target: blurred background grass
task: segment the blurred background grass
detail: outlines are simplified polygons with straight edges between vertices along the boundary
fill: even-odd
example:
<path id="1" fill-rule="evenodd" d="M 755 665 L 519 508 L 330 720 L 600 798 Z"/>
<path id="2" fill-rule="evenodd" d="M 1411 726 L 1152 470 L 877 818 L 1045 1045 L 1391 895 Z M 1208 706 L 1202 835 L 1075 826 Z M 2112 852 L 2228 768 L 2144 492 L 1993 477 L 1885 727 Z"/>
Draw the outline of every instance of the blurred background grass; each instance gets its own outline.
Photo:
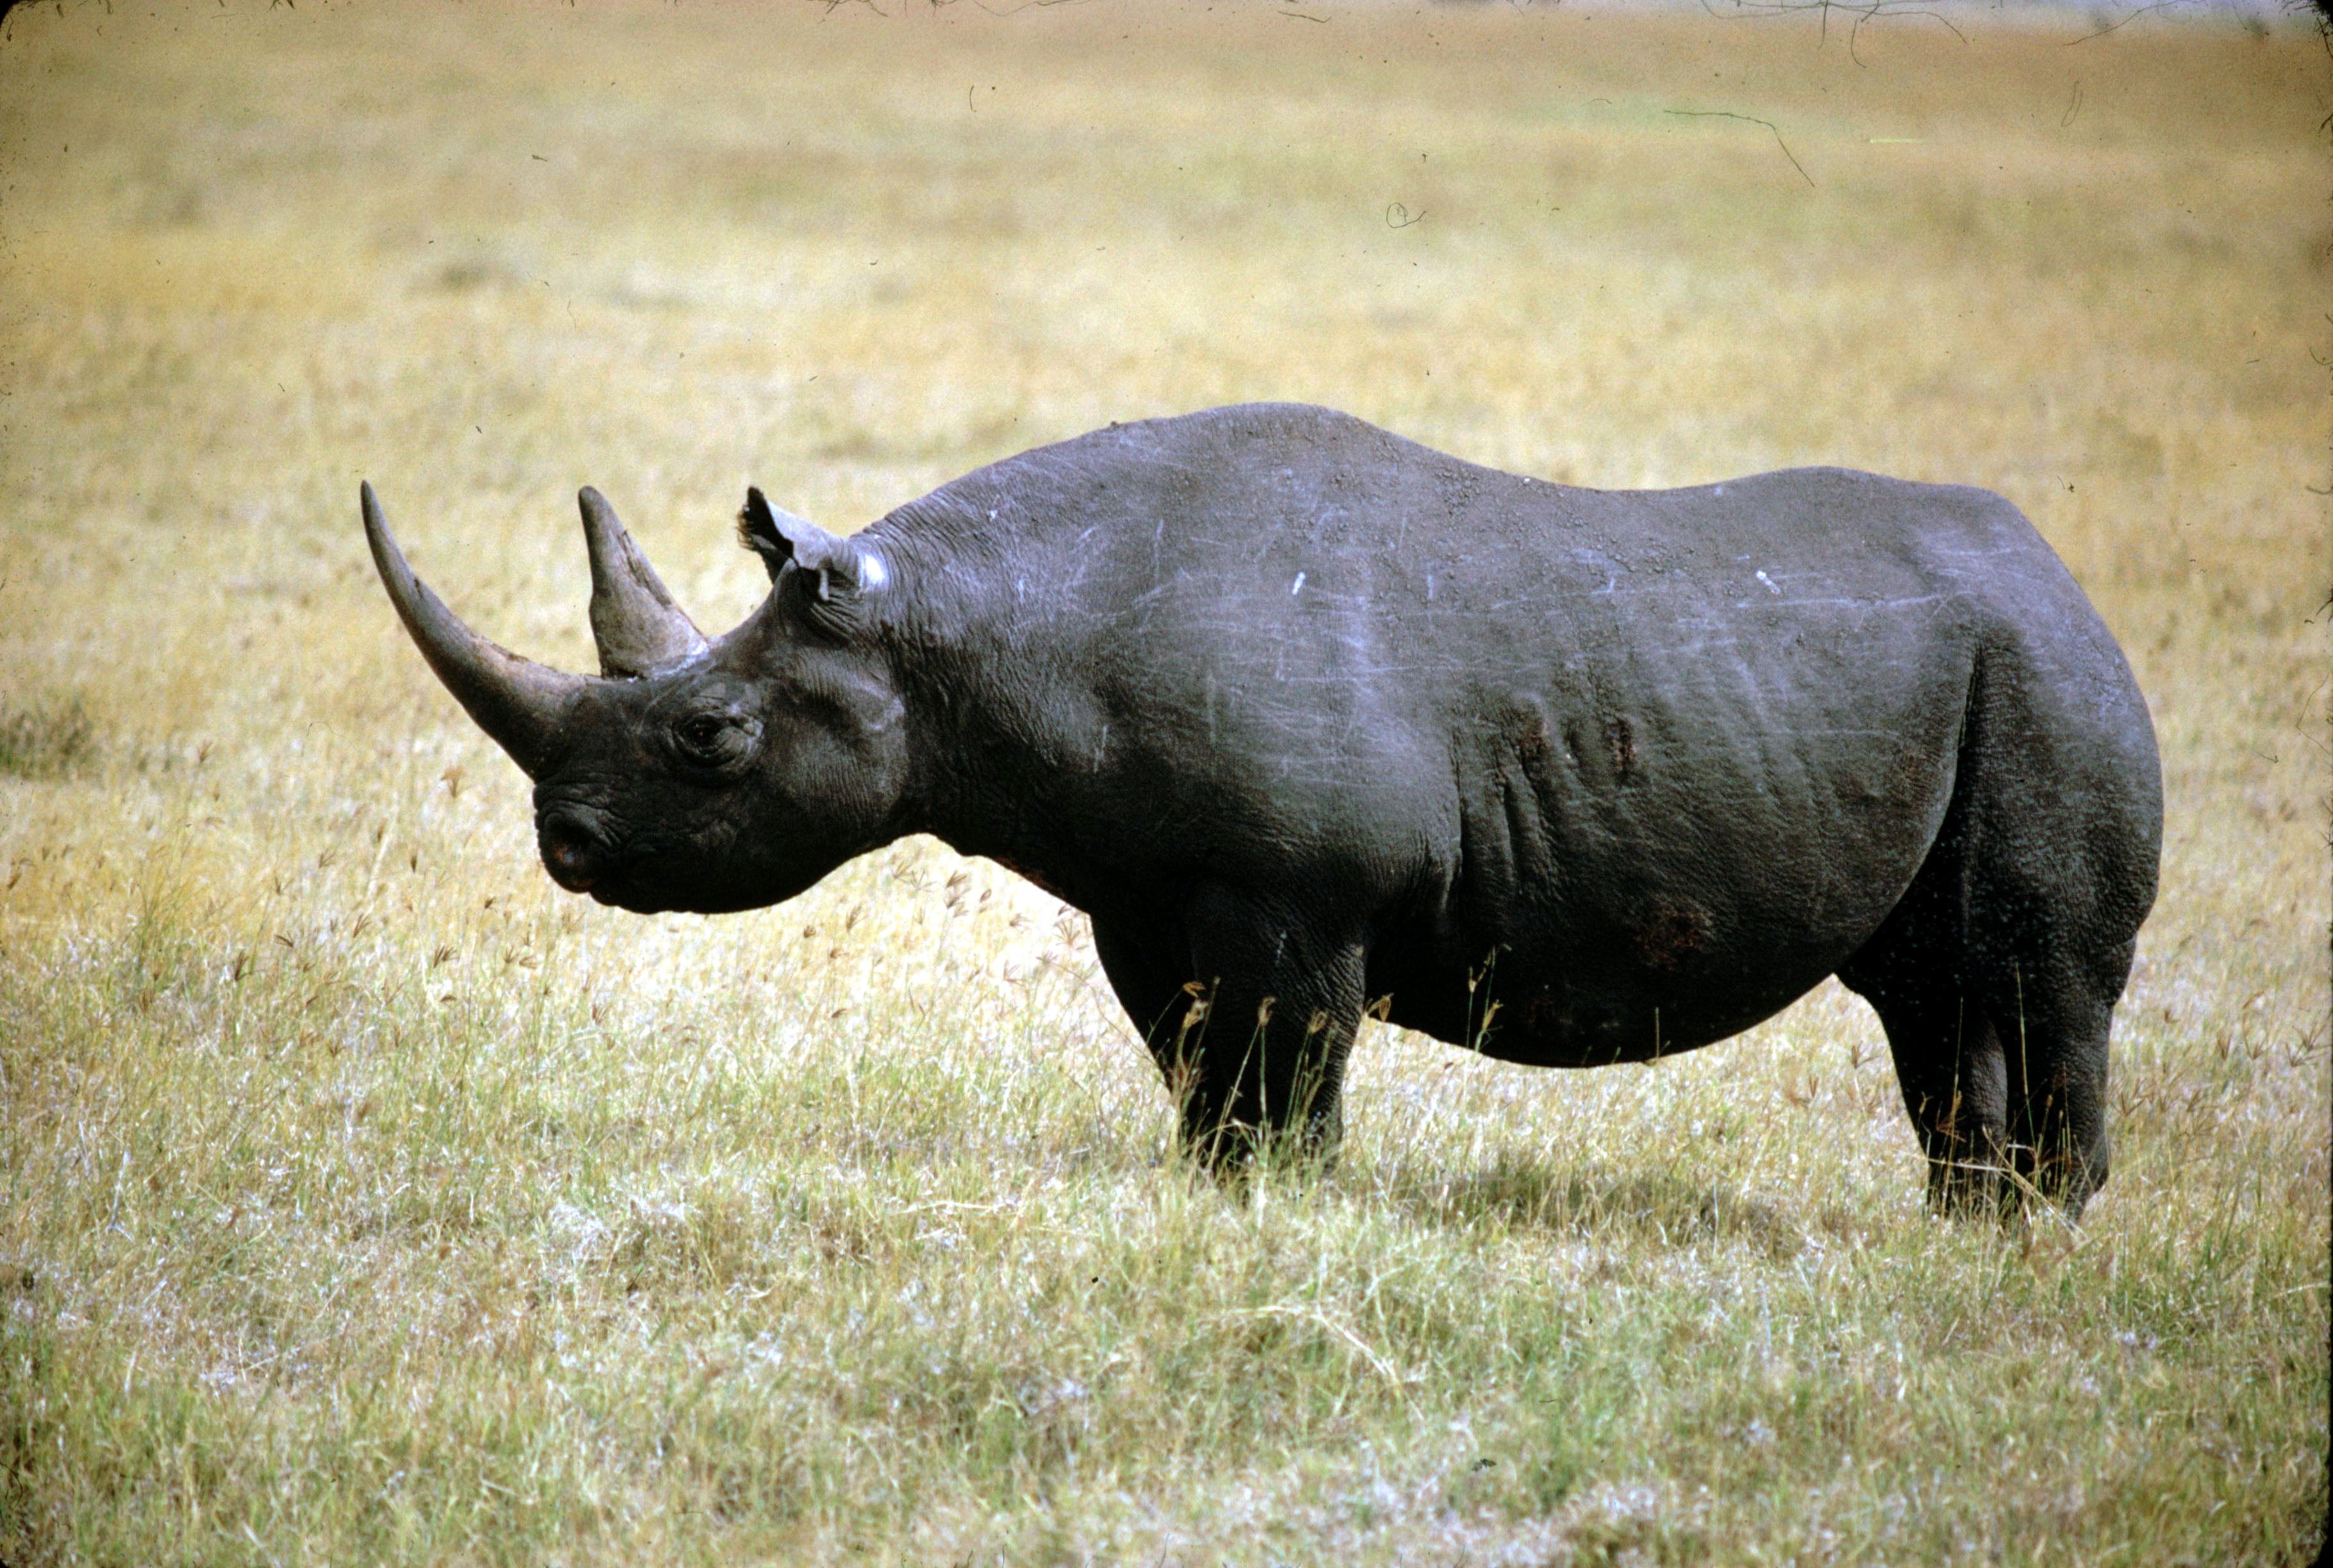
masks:
<path id="1" fill-rule="evenodd" d="M 1022 7 L 67 7 L 11 14 L 0 57 L 0 1557 L 11 1562 L 871 1560 L 2293 1560 L 2324 1516 L 2327 1390 L 2326 534 L 2327 52 L 2306 30 L 2193 18 L 1943 8 L 1847 24 L 1598 8 L 1136 5 Z M 1918 1162 L 1868 1011 L 1831 987 L 1742 1041 L 1649 1069 L 1531 1074 L 1385 1032 L 1363 1042 L 1341 1172 L 1236 1207 L 1168 1164 L 1166 1099 L 1095 972 L 1081 921 L 995 869 L 906 843 L 778 910 L 719 921 L 622 917 L 558 895 L 533 864 L 524 784 L 435 687 L 379 598 L 354 524 L 356 479 L 376 482 L 421 570 L 490 636 L 575 669 L 590 664 L 572 489 L 601 486 L 705 625 L 728 625 L 762 580 L 725 530 L 744 483 L 846 529 L 973 466 L 1103 423 L 1256 397 L 1324 401 L 1474 460 L 1587 485 L 1673 485 L 1813 461 L 1997 488 L 2033 515 L 2122 638 L 2157 713 L 2170 796 L 2164 893 L 2117 1027 L 2116 1178 L 2079 1233 L 2000 1236 L 1923 1217 Z"/>

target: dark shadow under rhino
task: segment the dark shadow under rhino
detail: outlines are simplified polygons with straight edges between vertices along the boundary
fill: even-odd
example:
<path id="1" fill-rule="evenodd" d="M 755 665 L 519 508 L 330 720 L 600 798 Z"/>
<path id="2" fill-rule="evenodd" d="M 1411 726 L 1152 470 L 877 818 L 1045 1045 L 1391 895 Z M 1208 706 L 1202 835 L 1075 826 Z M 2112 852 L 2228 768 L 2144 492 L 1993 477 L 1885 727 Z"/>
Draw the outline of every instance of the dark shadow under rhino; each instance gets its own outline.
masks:
<path id="1" fill-rule="evenodd" d="M 1940 1202 L 2003 1197 L 2029 1183 L 2076 1211 L 2106 1178 L 2108 1024 L 2155 890 L 2161 824 L 2160 774 L 2146 707 L 2116 644 L 2059 560 L 2012 505 L 1986 492 L 1809 468 L 1668 492 L 1608 492 L 1548 484 L 1476 467 L 1320 408 L 1256 404 L 1116 427 L 987 466 L 841 539 L 750 496 L 740 528 L 773 578 L 768 601 L 725 637 L 698 634 L 595 491 L 582 492 L 600 677 L 550 671 L 475 638 L 410 573 L 365 488 L 364 516 L 379 572 L 425 656 L 466 708 L 534 779 L 542 859 L 560 884 L 632 910 L 748 909 L 792 897 L 847 860 L 912 832 L 997 860 L 1090 915 L 1102 967 L 1183 1102 L 1185 1136 L 1203 1154 L 1234 1162 L 1264 1133 L 1333 1140 L 1345 1059 L 1363 1011 L 1508 1061 L 1567 1067 L 1644 1060 L 1735 1034 L 1835 974 L 1878 1011 Z"/>

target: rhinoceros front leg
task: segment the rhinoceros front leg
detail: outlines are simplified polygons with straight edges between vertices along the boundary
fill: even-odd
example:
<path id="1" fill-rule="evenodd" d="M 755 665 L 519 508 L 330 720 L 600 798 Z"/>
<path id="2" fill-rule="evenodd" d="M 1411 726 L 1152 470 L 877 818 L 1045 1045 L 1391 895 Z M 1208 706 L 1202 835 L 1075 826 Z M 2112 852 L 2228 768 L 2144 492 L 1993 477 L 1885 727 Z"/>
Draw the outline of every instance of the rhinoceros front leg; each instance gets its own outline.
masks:
<path id="1" fill-rule="evenodd" d="M 1118 917 L 1097 917 L 1093 928 L 1098 956 L 1116 994 L 1145 1041 L 1180 1110 L 1186 1150 L 1222 1172 L 1238 1169 L 1267 1140 L 1294 1130 L 1315 1154 L 1331 1154 L 1340 1131 L 1340 1094 L 1344 1067 L 1361 1014 L 1365 951 L 1358 941 L 1337 941 L 1295 913 L 1219 887 L 1204 888 L 1180 919 L 1145 927 Z"/>
<path id="2" fill-rule="evenodd" d="M 1118 919 L 1096 916 L 1091 928 L 1098 956 L 1115 993 L 1164 1073 L 1169 1068 L 1173 1043 L 1184 1034 L 1186 1015 L 1195 996 L 1195 987 L 1189 986 L 1188 942 L 1177 926 L 1167 929 L 1142 928 Z"/>
<path id="3" fill-rule="evenodd" d="M 1332 1156 L 1341 1131 L 1340 1097 L 1345 1067 L 1362 1010 L 1367 952 L 1359 939 L 1328 930 L 1287 906 L 1217 886 L 1202 888 L 1185 915 L 1190 954 L 1188 1005 L 1176 1020 L 1176 1033 L 1153 1047 L 1181 1104 L 1183 1138 L 1189 1151 L 1220 1171 L 1238 1169 L 1266 1144 L 1293 1133 L 1298 1152 L 1322 1159 Z"/>

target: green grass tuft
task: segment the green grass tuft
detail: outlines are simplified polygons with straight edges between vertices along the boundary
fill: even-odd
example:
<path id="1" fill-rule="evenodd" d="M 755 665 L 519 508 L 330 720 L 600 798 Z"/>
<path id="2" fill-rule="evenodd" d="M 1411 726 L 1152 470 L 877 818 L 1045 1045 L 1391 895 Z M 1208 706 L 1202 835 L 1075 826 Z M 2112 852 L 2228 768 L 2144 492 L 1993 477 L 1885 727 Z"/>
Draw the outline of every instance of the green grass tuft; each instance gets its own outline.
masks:
<path id="1" fill-rule="evenodd" d="M 0 705 L 0 774 L 28 778 L 53 778 L 88 768 L 98 756 L 96 728 L 80 697 L 74 697 L 35 706 Z"/>

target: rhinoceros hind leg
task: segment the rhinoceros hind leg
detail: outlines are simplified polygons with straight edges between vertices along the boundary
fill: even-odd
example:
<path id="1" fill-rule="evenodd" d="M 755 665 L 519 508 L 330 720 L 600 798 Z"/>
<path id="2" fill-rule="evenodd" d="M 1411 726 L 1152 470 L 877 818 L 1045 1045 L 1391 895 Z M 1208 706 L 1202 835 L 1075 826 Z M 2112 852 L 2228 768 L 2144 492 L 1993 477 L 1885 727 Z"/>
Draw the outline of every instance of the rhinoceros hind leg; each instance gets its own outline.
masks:
<path id="1" fill-rule="evenodd" d="M 1950 891 L 1956 878 L 1935 859 L 1879 932 L 1838 974 L 1842 982 L 1871 1003 L 1886 1030 L 1904 1100 L 1927 1163 L 1929 1204 L 1942 1213 L 1994 1212 L 2010 1192 L 2008 1066 L 2003 1043 L 1981 998 L 1963 985 L 1963 942 Z"/>
<path id="2" fill-rule="evenodd" d="M 1886 1030 L 1906 1109 L 1928 1165 L 1928 1195 L 1931 1207 L 1944 1213 L 1993 1213 L 2008 1195 L 2009 1137 L 2006 1060 L 2002 1040 L 1973 997 L 1964 998 L 1952 987 L 1938 987 L 1923 996 L 1894 990 L 1876 996 L 1867 992 Z"/>
<path id="3" fill-rule="evenodd" d="M 2110 1149 L 2106 1121 L 2111 1008 L 2129 968 L 2131 946 L 2124 943 L 2119 959 L 2107 954 L 2102 965 L 2074 962 L 2076 944 L 2069 942 L 1987 967 L 1988 1007 L 2004 1045 L 2008 1145 L 2021 1182 L 2075 1217 L 2107 1179 Z"/>

